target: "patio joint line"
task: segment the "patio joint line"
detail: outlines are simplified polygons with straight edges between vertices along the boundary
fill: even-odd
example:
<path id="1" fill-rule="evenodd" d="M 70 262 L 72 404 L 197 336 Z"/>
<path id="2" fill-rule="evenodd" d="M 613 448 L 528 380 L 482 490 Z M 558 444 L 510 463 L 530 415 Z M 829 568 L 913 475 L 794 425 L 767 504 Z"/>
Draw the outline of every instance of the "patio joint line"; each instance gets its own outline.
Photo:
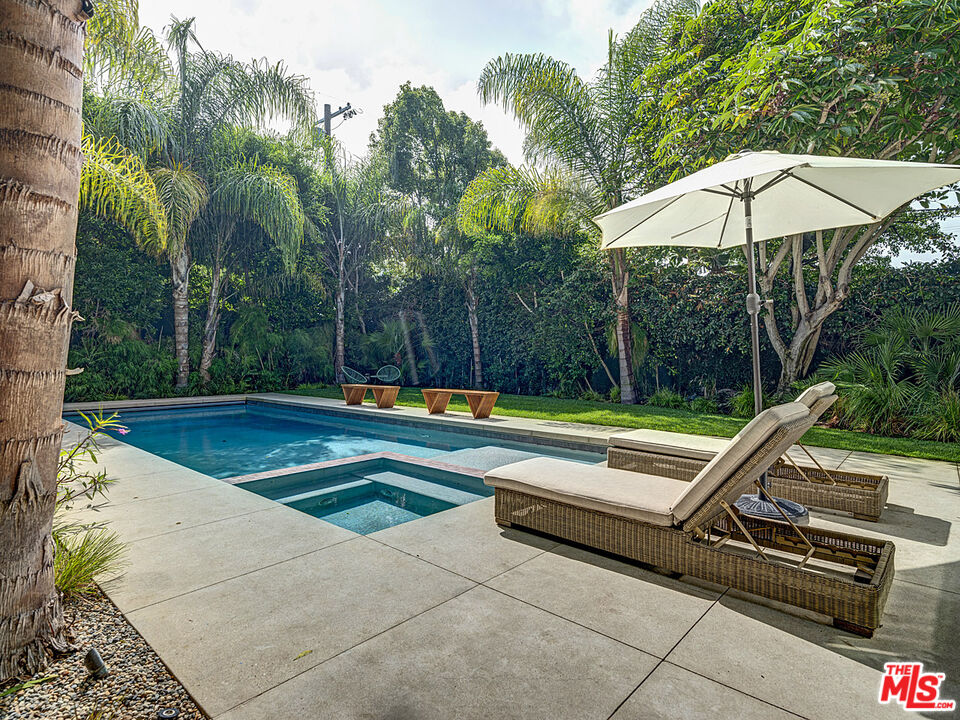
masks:
<path id="1" fill-rule="evenodd" d="M 395 624 L 324 659 L 311 666 L 305 668 L 300 672 L 287 678 L 273 686 L 245 699 L 214 717 L 220 717 L 249 702 L 332 660 L 414 619 L 443 605 L 480 586 L 476 581 L 469 581 L 474 583 L 472 587 L 467 588 L 440 602 L 396 623 Z"/>
<path id="2" fill-rule="evenodd" d="M 520 603 L 579 627 L 588 631 L 606 638 L 619 644 L 654 658 L 660 661 L 659 657 L 650 652 L 598 630 L 571 619 L 535 604 L 512 595 L 495 587 L 491 587 L 481 583 L 486 588 Z"/>
<path id="3" fill-rule="evenodd" d="M 800 714 L 785 707 L 781 706 L 752 694 L 731 686 L 723 682 L 705 675 L 697 671 L 672 662 L 664 659 L 663 663 L 668 664 L 674 667 L 702 678 L 714 683 L 769 706 L 780 710 L 803 720 L 817 720 Z"/>
<path id="4" fill-rule="evenodd" d="M 657 662 L 653 668 L 647 673 L 644 676 L 632 691 L 627 694 L 608 717 L 607 720 L 611 720 L 622 707 L 639 689 L 642 685 L 657 669 L 685 638 L 713 607 L 719 603 L 722 598 L 728 592 L 729 588 L 727 586 L 722 592 L 687 629 L 662 658 L 657 657 Z"/>
<path id="5" fill-rule="evenodd" d="M 144 605 L 121 612 L 124 614 L 137 612 L 202 590 L 266 569 L 297 559 L 338 546 L 345 543 L 355 541 L 359 537 L 353 537 L 338 541 L 329 545 L 314 549 L 254 568 L 209 584 L 200 586 Z"/>
<path id="6" fill-rule="evenodd" d="M 494 578 L 499 576 L 549 551 L 544 549 L 536 555 L 513 566 L 483 581 L 479 581 L 464 575 L 458 572 L 421 557 L 410 552 L 394 546 L 384 541 L 365 534 L 366 538 L 393 550 L 400 552 L 418 560 L 455 575 L 478 585 L 483 585 Z"/>
<path id="7" fill-rule="evenodd" d="M 943 592 L 956 595 L 960 595 L 960 591 L 943 588 L 912 580 L 894 577 L 894 582 L 900 582 L 932 590 L 936 592 Z"/>
<path id="8" fill-rule="evenodd" d="M 213 524 L 226 520 L 232 519 L 270 510 L 275 509 L 272 507 L 268 508 L 261 508 L 236 514 L 183 527 L 178 527 L 174 529 L 138 538 L 134 540 L 123 541 L 129 543 L 139 542 L 142 540 L 151 539 L 166 535 Z M 197 492 L 205 489 L 199 489 L 176 494 L 185 494 L 191 492 Z"/>
<path id="9" fill-rule="evenodd" d="M 135 503 L 180 495 L 186 493 L 195 492 L 201 490 L 207 490 L 211 488 L 191 488 L 183 490 L 148 497 L 131 499 L 123 501 L 117 502 L 108 501 L 103 507 L 123 507 Z M 114 483 L 117 482 L 133 478 L 122 478 L 119 480 L 114 480 Z M 144 476 L 136 476 L 139 477 L 146 477 Z M 109 492 L 109 487 L 107 491 Z"/>

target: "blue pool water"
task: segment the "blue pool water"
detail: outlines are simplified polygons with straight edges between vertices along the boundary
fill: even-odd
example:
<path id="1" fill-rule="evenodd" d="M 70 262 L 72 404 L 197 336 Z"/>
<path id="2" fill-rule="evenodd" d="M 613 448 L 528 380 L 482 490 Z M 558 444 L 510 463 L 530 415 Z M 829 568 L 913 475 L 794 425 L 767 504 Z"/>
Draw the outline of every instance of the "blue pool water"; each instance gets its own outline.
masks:
<path id="1" fill-rule="evenodd" d="M 380 458 L 318 469 L 298 471 L 242 482 L 238 486 L 355 532 L 366 534 L 423 517 L 490 496 L 493 492 L 477 477 L 444 469 L 425 467 L 401 460 Z"/>
<path id="2" fill-rule="evenodd" d="M 122 438 L 124 442 L 213 477 L 224 478 L 384 451 L 423 458 L 435 458 L 466 467 L 484 469 L 532 455 L 553 455 L 586 462 L 600 462 L 604 457 L 599 454 L 503 440 L 440 430 L 427 430 L 412 424 L 385 423 L 253 403 L 210 407 L 131 411 L 122 411 L 120 421 L 130 429 Z M 80 416 L 67 415 L 66 419 L 82 423 Z"/>

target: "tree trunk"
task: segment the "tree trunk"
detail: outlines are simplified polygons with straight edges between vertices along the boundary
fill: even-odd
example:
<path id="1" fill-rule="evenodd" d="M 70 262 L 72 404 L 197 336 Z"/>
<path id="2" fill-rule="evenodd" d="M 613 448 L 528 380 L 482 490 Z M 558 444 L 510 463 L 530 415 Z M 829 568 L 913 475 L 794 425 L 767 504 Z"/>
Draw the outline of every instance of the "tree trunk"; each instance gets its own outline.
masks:
<path id="1" fill-rule="evenodd" d="M 188 301 L 190 268 L 191 264 L 188 251 L 185 249 L 170 259 L 174 320 L 175 349 L 178 366 L 176 389 L 181 390 L 186 388 L 189 382 L 189 308 Z"/>
<path id="2" fill-rule="evenodd" d="M 478 325 L 477 304 L 477 299 L 474 291 L 475 275 L 475 271 L 471 269 L 471 273 L 465 285 L 466 303 L 468 314 L 468 320 L 470 328 L 473 351 L 473 373 L 474 387 L 478 389 L 483 388 L 483 379 Z"/>
<path id="3" fill-rule="evenodd" d="M 209 371 L 214 357 L 219 320 L 219 302 L 222 285 L 222 278 L 223 272 L 219 260 L 216 260 L 212 268 L 211 281 L 202 345 L 202 352 L 199 370 L 203 383 L 207 383 L 211 380 Z"/>
<path id="4" fill-rule="evenodd" d="M 345 286 L 342 265 L 341 265 L 335 299 L 335 342 L 334 365 L 336 383 L 344 383 L 343 367 L 345 362 Z"/>
<path id="5" fill-rule="evenodd" d="M 71 307 L 81 158 L 80 141 L 84 20 L 80 0 L 0 0 L 0 207 L 0 683 L 15 676 L 28 676 L 43 668 L 51 652 L 68 650 L 63 616 L 54 584 L 52 528 L 56 494 L 57 466 L 63 428 L 61 414 L 70 326 L 77 315 Z"/>
<path id="6" fill-rule="evenodd" d="M 612 285 L 616 308 L 616 334 L 618 345 L 621 404 L 635 404 L 637 400 L 633 371 L 632 346 L 632 326 L 629 302 L 629 270 L 627 266 L 624 249 L 616 249 L 609 252 L 611 267 Z"/>
<path id="7" fill-rule="evenodd" d="M 399 312 L 399 319 L 402 331 L 410 378 L 413 385 L 419 385 L 419 378 L 417 370 L 417 359 L 415 354 L 407 320 L 406 311 L 402 309 Z"/>
<path id="8" fill-rule="evenodd" d="M 421 330 L 421 336 L 422 340 L 421 344 L 427 354 L 429 363 L 431 367 L 431 373 L 435 376 L 439 370 L 439 363 L 433 345 L 431 337 L 422 312 L 419 310 L 414 311 Z"/>

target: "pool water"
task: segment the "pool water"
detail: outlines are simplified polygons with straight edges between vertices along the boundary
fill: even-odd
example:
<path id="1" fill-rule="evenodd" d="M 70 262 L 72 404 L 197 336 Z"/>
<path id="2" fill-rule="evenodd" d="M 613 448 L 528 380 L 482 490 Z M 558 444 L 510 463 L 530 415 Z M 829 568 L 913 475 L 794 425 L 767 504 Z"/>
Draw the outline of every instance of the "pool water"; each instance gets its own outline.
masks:
<path id="1" fill-rule="evenodd" d="M 297 471 L 241 482 L 237 486 L 271 499 L 308 514 L 361 534 L 366 534 L 407 522 L 490 496 L 493 492 L 477 477 L 444 469 L 425 467 L 397 459 L 380 458 L 318 469 Z"/>
<path id="2" fill-rule="evenodd" d="M 130 431 L 120 439 L 126 443 L 213 477 L 224 478 L 385 451 L 416 457 L 444 459 L 450 453 L 449 463 L 484 469 L 528 456 L 547 454 L 588 462 L 599 462 L 604 458 L 600 455 L 535 444 L 519 443 L 442 430 L 427 430 L 412 424 L 386 423 L 257 403 L 247 403 L 210 407 L 123 411 L 119 419 Z M 67 414 L 66 419 L 83 424 L 82 417 Z"/>

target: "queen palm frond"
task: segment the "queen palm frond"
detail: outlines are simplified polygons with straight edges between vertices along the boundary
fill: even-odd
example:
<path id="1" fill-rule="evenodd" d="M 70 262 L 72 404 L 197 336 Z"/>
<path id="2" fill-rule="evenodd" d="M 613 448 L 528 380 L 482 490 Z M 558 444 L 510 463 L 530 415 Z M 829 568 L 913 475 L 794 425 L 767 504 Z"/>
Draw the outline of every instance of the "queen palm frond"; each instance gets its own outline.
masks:
<path id="1" fill-rule="evenodd" d="M 165 210 L 167 229 L 166 252 L 172 257 L 178 255 L 185 248 L 190 227 L 208 200 L 208 192 L 206 183 L 197 173 L 180 164 L 154 169 L 151 174 L 157 189 L 160 200 Z"/>
<path id="2" fill-rule="evenodd" d="M 154 252 L 160 252 L 166 245 L 168 226 L 163 204 L 158 189 L 141 159 L 125 150 L 118 142 L 112 139 L 100 140 L 85 134 L 82 143 L 84 162 L 81 173 L 80 206 L 105 219 L 115 222 L 129 232 L 139 245 Z"/>

